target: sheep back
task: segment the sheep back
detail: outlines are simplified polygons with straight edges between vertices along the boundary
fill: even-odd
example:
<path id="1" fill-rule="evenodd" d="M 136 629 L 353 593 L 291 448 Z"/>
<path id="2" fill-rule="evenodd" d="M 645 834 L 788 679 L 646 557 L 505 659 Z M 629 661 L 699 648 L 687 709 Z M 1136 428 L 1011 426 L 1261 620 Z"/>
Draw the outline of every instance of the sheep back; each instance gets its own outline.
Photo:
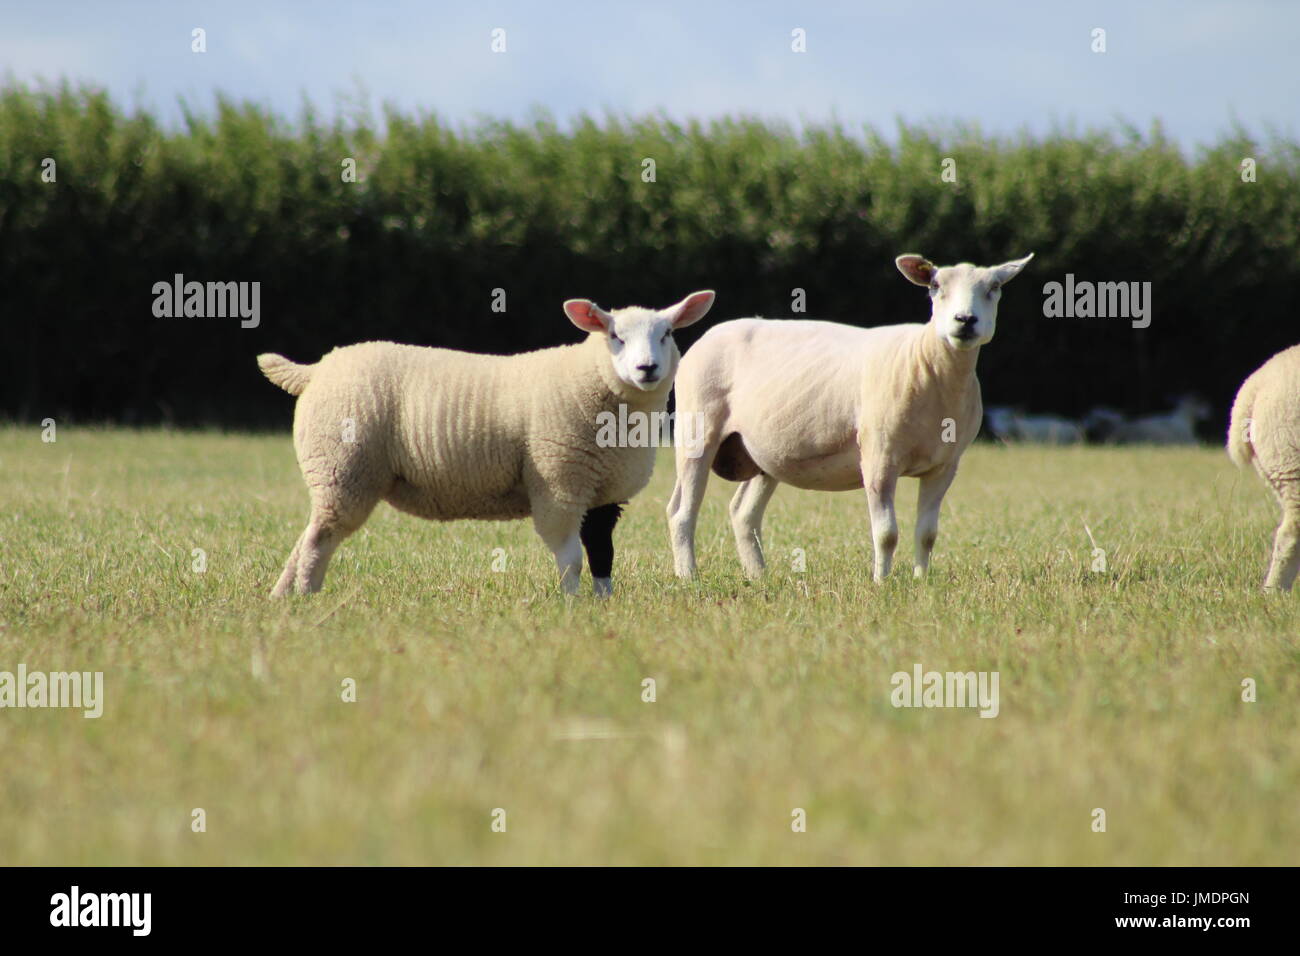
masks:
<path id="1" fill-rule="evenodd" d="M 539 500 L 577 511 L 630 498 L 647 484 L 654 465 L 654 448 L 597 447 L 597 414 L 625 403 L 632 407 L 663 411 L 671 382 L 652 392 L 640 392 L 615 378 L 602 337 L 592 336 L 584 343 L 510 356 L 496 356 L 376 341 L 335 349 L 317 364 L 296 408 L 293 440 L 308 487 L 327 484 L 378 494 L 400 509 L 435 521 L 462 518 L 501 519 L 527 517 Z"/>

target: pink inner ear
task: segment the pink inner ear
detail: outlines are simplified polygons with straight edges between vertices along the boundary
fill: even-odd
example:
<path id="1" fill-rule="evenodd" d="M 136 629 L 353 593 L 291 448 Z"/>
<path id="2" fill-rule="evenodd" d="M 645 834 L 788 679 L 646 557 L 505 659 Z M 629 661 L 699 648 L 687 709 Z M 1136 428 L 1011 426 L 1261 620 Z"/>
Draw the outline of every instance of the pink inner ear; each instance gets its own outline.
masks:
<path id="1" fill-rule="evenodd" d="M 565 309 L 571 321 L 580 328 L 589 332 L 606 332 L 606 327 L 592 307 L 591 303 L 579 302 L 565 304 Z"/>
<path id="2" fill-rule="evenodd" d="M 674 329 L 683 327 L 691 324 L 707 313 L 715 297 L 709 292 L 701 292 L 688 297 L 679 308 L 672 321 L 672 325 Z"/>
<path id="3" fill-rule="evenodd" d="M 903 264 L 905 273 L 915 284 L 928 285 L 934 281 L 934 275 L 937 270 L 927 260 L 917 258 L 905 260 Z"/>

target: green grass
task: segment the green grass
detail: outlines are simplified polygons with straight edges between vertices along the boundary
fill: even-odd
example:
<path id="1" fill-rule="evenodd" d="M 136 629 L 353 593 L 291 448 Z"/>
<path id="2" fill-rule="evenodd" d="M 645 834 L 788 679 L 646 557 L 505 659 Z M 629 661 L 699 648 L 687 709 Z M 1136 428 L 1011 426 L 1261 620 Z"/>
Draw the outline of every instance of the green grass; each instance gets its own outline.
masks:
<path id="1" fill-rule="evenodd" d="M 779 491 L 768 512 L 769 578 L 756 584 L 741 578 L 724 515 L 730 484 L 714 479 L 701 519 L 701 581 L 675 581 L 662 516 L 672 477 L 667 457 L 617 530 L 616 596 L 608 603 L 559 597 L 550 559 L 526 523 L 432 525 L 383 508 L 338 553 L 321 595 L 276 603 L 265 597 L 307 513 L 289 437 L 60 429 L 57 444 L 42 444 L 38 428 L 0 429 L 0 670 L 103 670 L 107 705 L 99 721 L 65 710 L 0 710 L 0 864 L 672 863 L 813 864 L 1295 864 L 1300 838 L 1299 600 L 1259 592 L 1275 511 L 1262 485 L 1216 450 L 974 448 L 948 498 L 931 580 L 919 585 L 909 577 L 912 481 L 903 483 L 901 566 L 882 588 L 870 584 L 863 496 Z M 927 670 L 998 670 L 1002 713 L 892 708 L 889 676 L 919 663 Z M 1085 523 L 1106 553 L 1108 571 L 1096 574 Z M 1258 681 L 1258 703 L 1241 702 L 1241 681 Z M 794 807 L 808 811 L 807 833 L 791 832 Z M 207 832 L 191 832 L 191 810 L 206 810 Z M 507 810 L 507 832 L 491 831 L 493 808 Z M 1091 811 L 1107 810 L 1107 833 L 1093 833 Z M 357 702 L 341 701 L 341 681 L 357 680 Z M 807 573 L 791 571 L 792 549 L 805 549 Z M 207 572 L 192 571 L 192 548 L 206 550 Z M 657 681 L 657 701 L 642 702 L 642 679 Z M 504 573 L 490 570 L 495 547 L 508 554 Z"/>

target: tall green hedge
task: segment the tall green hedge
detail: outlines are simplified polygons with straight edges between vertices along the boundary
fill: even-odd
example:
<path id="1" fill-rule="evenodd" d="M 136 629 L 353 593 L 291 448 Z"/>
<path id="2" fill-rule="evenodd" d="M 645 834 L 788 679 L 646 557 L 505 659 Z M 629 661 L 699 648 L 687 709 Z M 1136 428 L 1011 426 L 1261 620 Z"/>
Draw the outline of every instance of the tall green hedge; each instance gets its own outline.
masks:
<path id="1" fill-rule="evenodd" d="M 1164 407 L 1174 395 L 1197 390 L 1224 410 L 1237 383 L 1268 355 L 1300 339 L 1300 149 L 1289 141 L 1254 142 L 1241 130 L 1189 158 L 1156 130 L 994 139 L 971 128 L 899 128 L 893 136 L 833 127 L 801 132 L 748 118 L 684 125 L 654 117 L 453 127 L 431 115 L 356 114 L 322 123 L 309 107 L 292 121 L 226 99 L 172 131 L 142 112 L 124 113 L 102 91 L 10 85 L 0 90 L 0 306 L 4 319 L 0 417 L 249 425 L 284 423 L 291 404 L 259 376 L 252 357 L 267 349 L 310 361 L 335 345 L 376 338 L 507 353 L 576 339 L 559 305 L 577 295 L 608 305 L 666 304 L 699 287 L 715 288 L 720 297 L 707 323 L 744 315 L 791 316 L 792 290 L 805 289 L 808 316 L 861 324 L 924 320 L 928 301 L 894 271 L 894 256 L 915 250 L 941 263 L 999 261 L 1034 251 L 1038 257 L 1004 296 L 997 338 L 979 359 L 986 402 L 1075 414 L 1100 403 L 1135 411 Z M 1153 282 L 1153 323 L 1139 331 L 1123 320 L 1045 318 L 1043 285 L 1070 272 L 1078 279 Z M 236 319 L 154 317 L 152 287 L 177 273 L 193 280 L 261 282 L 261 326 L 245 330 Z M 1242 182 L 1244 157 L 1257 160 L 1256 182 Z M 943 159 L 955 159 L 956 183 L 941 179 Z M 346 158 L 356 159 L 357 183 L 341 176 Z M 46 158 L 55 160 L 56 181 L 41 181 Z M 493 311 L 495 289 L 505 289 L 505 313 Z M 654 160 L 654 182 L 645 182 L 646 159 Z"/>

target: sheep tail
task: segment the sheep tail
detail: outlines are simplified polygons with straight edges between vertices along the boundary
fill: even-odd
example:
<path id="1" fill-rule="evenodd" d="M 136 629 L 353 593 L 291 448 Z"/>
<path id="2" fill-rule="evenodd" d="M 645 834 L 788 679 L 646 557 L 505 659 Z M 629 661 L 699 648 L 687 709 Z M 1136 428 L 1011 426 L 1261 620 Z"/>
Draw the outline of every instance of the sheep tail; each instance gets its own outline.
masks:
<path id="1" fill-rule="evenodd" d="M 1231 459 L 1240 467 L 1244 468 L 1250 465 L 1254 454 L 1250 439 L 1251 417 L 1256 389 L 1254 382 L 1248 381 L 1242 388 L 1235 401 L 1231 412 L 1227 443 L 1227 451 Z"/>
<path id="2" fill-rule="evenodd" d="M 295 363 L 276 353 L 264 353 L 257 357 L 258 365 L 265 376 L 273 383 L 293 395 L 300 395 L 307 386 L 315 370 L 315 364 L 305 365 Z"/>

